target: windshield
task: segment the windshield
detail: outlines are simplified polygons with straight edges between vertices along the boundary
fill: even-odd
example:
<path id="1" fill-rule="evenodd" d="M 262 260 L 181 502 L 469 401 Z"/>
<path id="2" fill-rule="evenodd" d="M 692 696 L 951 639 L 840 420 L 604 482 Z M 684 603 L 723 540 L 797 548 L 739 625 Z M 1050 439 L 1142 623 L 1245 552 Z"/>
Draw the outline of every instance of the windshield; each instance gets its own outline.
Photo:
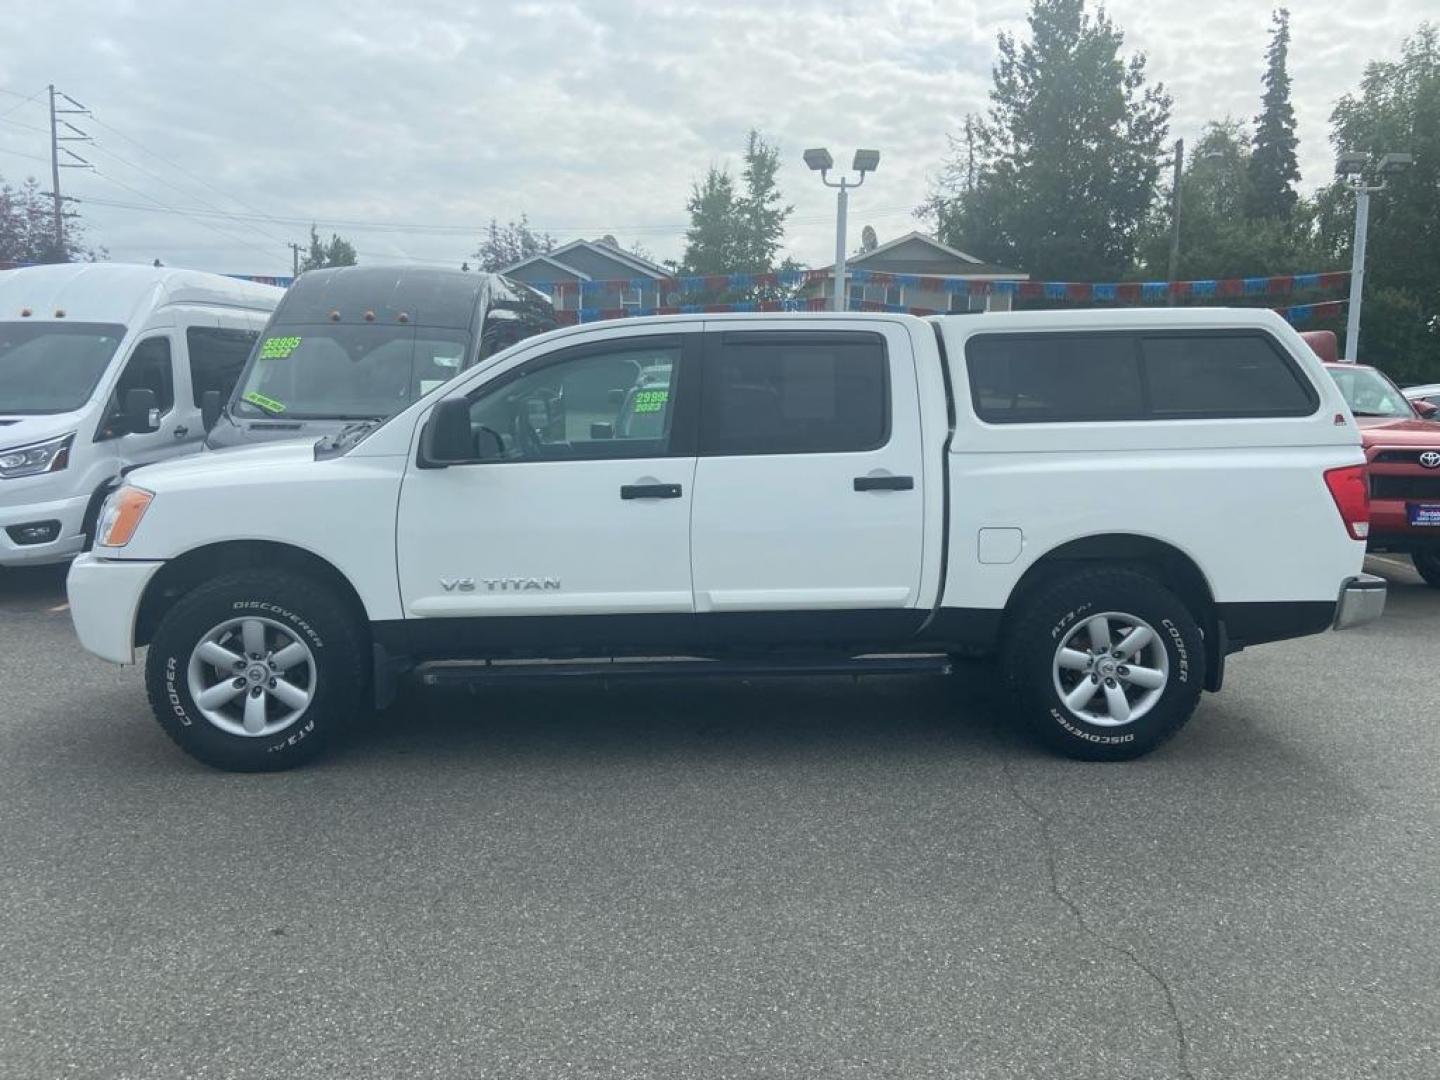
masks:
<path id="1" fill-rule="evenodd" d="M 1389 379 L 1374 369 L 1362 368 L 1346 369 L 1328 368 L 1355 416 L 1411 418 L 1414 414 L 1408 401 Z"/>
<path id="2" fill-rule="evenodd" d="M 119 325 L 79 323 L 26 323 L 0 322 L 0 414 L 49 414 L 73 411 L 87 402 L 124 336 L 125 328 Z"/>
<path id="3" fill-rule="evenodd" d="M 460 372 L 470 336 L 463 331 L 391 326 L 323 325 L 274 328 L 257 344 L 236 394 L 232 411 L 241 416 L 332 419 L 387 418 Z"/>

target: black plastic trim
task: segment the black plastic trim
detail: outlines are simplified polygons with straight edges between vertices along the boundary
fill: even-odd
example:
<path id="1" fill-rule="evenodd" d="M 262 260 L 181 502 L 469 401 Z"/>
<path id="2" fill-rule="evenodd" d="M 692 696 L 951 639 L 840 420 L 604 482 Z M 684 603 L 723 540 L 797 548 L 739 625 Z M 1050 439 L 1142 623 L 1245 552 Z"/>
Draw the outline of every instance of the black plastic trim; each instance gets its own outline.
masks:
<path id="1" fill-rule="evenodd" d="M 1217 619 L 1224 623 L 1228 651 L 1233 652 L 1248 646 L 1318 634 L 1331 628 L 1335 615 L 1336 601 L 1283 601 L 1279 602 L 1260 602 L 1218 603 L 1216 607 Z"/>

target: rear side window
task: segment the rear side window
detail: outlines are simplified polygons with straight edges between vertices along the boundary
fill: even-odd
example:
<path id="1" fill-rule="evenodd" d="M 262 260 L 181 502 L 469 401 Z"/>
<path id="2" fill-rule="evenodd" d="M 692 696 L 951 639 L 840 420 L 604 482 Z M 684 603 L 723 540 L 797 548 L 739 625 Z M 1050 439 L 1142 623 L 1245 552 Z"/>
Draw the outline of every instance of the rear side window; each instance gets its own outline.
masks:
<path id="1" fill-rule="evenodd" d="M 189 327 L 186 333 L 187 346 L 194 404 L 200 407 L 205 391 L 217 390 L 223 399 L 228 398 L 233 390 L 258 335 L 255 331 L 209 327 Z"/>
<path id="2" fill-rule="evenodd" d="M 1259 334 L 1193 335 L 1177 336 L 1145 336 L 1140 341 L 1152 412 L 1155 418 L 1302 416 L 1313 413 L 1319 402 L 1313 387 L 1288 357 L 1284 356 L 1268 337 Z"/>
<path id="3" fill-rule="evenodd" d="M 1319 406 L 1318 394 L 1300 369 L 1267 335 L 1242 331 L 1181 334 L 1094 333 L 1080 334 L 981 335 L 966 343 L 967 369 L 975 412 L 980 419 L 993 423 L 1167 420 L 1172 419 L 1306 416 Z"/>
<path id="4" fill-rule="evenodd" d="M 1138 419 L 1144 415 L 1144 396 L 1134 338 L 1126 334 L 1084 334 L 1053 333 L 1029 335 L 987 335 L 971 338 L 965 349 L 974 410 L 982 420 L 999 423 Z"/>
<path id="5" fill-rule="evenodd" d="M 879 448 L 889 436 L 888 368 L 883 336 L 865 333 L 725 333 L 710 341 L 704 363 L 701 394 L 700 453 L 712 455 L 737 455 L 854 452 Z"/>

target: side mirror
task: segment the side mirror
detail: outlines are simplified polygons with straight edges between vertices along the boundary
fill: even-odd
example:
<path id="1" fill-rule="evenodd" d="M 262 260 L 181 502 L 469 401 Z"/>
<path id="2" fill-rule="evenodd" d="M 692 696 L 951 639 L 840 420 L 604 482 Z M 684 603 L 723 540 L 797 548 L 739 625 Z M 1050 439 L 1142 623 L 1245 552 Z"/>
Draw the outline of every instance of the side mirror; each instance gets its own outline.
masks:
<path id="1" fill-rule="evenodd" d="M 441 401 L 434 407 L 421 435 L 418 465 L 425 468 L 442 468 L 452 465 L 477 462 L 477 443 L 471 427 L 469 402 L 463 398 L 448 398 Z"/>
<path id="2" fill-rule="evenodd" d="M 222 399 L 219 390 L 207 390 L 202 394 L 201 407 L 202 426 L 207 433 L 214 428 L 220 417 L 222 406 Z"/>
<path id="3" fill-rule="evenodd" d="M 1436 405 L 1423 399 L 1410 402 L 1421 419 L 1429 420 L 1433 419 L 1440 410 Z"/>
<path id="4" fill-rule="evenodd" d="M 155 432 L 160 427 L 160 414 L 156 395 L 153 390 L 142 388 L 134 388 L 127 391 L 122 404 L 121 430 L 125 434 L 143 434 Z"/>

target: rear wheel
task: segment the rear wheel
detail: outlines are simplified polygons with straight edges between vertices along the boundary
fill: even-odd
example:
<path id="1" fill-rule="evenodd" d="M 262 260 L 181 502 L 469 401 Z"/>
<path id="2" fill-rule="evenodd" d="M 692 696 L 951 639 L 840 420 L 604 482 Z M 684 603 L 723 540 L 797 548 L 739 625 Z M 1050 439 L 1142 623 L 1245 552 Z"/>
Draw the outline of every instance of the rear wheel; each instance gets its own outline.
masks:
<path id="1" fill-rule="evenodd" d="M 1050 586 L 1028 603 L 1018 617 L 1008 645 L 1008 666 L 1030 727 L 1047 745 L 1068 756 L 1089 760 L 1118 760 L 1144 755 L 1178 731 L 1196 709 L 1204 681 L 1205 647 L 1197 622 L 1182 601 L 1164 585 L 1140 573 L 1113 567 L 1080 572 Z"/>
<path id="2" fill-rule="evenodd" d="M 1411 557 L 1415 568 L 1426 584 L 1434 588 L 1440 588 L 1440 545 L 1414 550 Z"/>
<path id="3" fill-rule="evenodd" d="M 235 771 L 283 770 L 314 758 L 360 704 L 365 683 L 361 632 L 350 612 L 330 590 L 295 574 L 246 571 L 219 578 L 183 597 L 161 621 L 147 655 L 147 688 L 157 719 L 170 737 L 191 755 L 214 767 Z"/>

